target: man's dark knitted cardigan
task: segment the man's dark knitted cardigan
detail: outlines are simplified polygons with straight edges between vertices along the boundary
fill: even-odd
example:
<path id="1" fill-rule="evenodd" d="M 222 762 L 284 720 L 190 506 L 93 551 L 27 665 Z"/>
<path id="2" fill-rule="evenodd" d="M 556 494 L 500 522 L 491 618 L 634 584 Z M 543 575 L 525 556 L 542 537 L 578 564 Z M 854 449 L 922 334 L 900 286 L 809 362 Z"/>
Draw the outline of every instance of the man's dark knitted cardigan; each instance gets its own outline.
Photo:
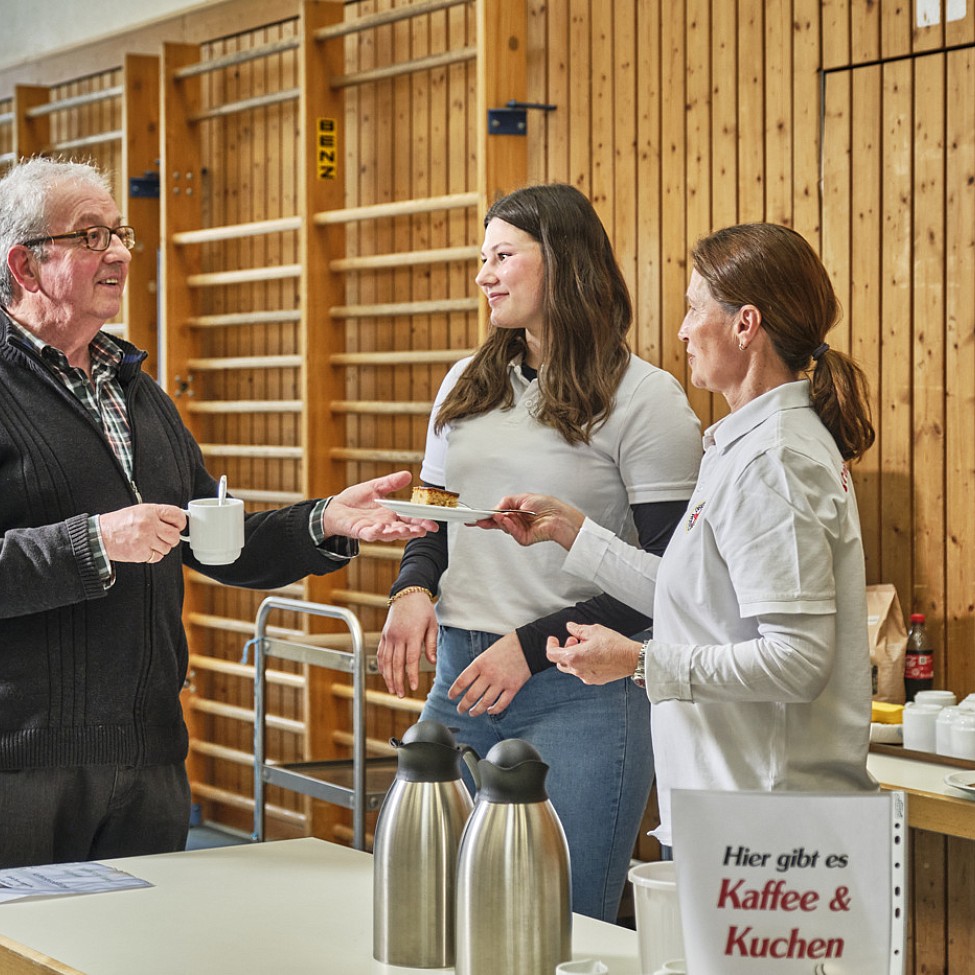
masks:
<path id="1" fill-rule="evenodd" d="M 156 564 L 115 563 L 115 582 L 106 590 L 91 556 L 87 530 L 89 515 L 117 510 L 144 501 L 185 507 L 190 499 L 216 495 L 217 486 L 171 400 L 140 367 L 146 355 L 124 341 L 121 374 L 132 432 L 134 483 L 129 481 L 98 424 L 11 327 L 0 310 L 0 769 L 118 764 L 137 766 L 179 763 L 187 754 L 187 735 L 179 700 L 187 667 L 187 645 L 181 619 L 184 563 L 226 583 L 269 589 L 345 565 L 322 557 L 307 530 L 312 501 L 247 516 L 245 549 L 238 562 L 228 566 L 199 566 L 185 543 Z"/>

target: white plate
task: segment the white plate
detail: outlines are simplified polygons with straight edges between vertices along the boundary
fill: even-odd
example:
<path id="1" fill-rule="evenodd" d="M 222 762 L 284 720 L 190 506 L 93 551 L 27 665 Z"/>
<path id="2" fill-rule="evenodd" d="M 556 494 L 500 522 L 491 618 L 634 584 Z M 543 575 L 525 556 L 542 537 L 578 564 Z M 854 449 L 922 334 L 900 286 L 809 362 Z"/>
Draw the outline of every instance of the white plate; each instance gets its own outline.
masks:
<path id="1" fill-rule="evenodd" d="M 975 771 L 966 771 L 964 770 L 945 774 L 944 781 L 947 785 L 965 792 L 974 797 L 975 797 Z"/>
<path id="2" fill-rule="evenodd" d="M 478 520 L 491 517 L 497 512 L 493 510 L 476 509 L 464 507 L 450 508 L 433 505 L 419 504 L 405 501 L 388 499 L 379 499 L 378 503 L 383 506 L 403 517 L 427 519 L 444 522 L 457 522 L 472 523 Z"/>

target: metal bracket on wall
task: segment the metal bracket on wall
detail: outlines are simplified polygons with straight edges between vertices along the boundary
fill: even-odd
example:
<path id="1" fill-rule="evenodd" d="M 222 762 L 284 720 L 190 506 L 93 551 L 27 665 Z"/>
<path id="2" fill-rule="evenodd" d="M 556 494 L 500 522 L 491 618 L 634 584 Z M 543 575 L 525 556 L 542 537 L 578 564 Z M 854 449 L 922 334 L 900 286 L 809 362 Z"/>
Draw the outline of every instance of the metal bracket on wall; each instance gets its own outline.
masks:
<path id="1" fill-rule="evenodd" d="M 146 171 L 142 177 L 130 177 L 129 186 L 129 193 L 131 197 L 150 198 L 154 198 L 158 199 L 160 195 L 160 177 L 158 172 Z"/>
<path id="2" fill-rule="evenodd" d="M 516 100 L 509 100 L 505 108 L 488 109 L 488 135 L 519 135 L 523 136 L 527 134 L 527 109 L 535 109 L 549 112 L 555 110 L 557 106 L 550 104 L 520 102 Z"/>

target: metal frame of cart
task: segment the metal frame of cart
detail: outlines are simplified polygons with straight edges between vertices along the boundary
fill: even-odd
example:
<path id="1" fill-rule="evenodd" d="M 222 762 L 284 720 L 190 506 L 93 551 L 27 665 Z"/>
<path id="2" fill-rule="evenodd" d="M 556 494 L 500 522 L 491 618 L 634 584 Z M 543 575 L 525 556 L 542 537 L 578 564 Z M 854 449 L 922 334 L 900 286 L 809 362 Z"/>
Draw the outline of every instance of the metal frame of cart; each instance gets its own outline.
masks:
<path id="1" fill-rule="evenodd" d="M 379 807 L 395 776 L 396 758 L 366 759 L 365 698 L 365 680 L 368 664 L 365 653 L 363 632 L 357 617 L 344 607 L 273 596 L 265 599 L 258 609 L 253 643 L 255 655 L 254 694 L 254 841 L 264 841 L 265 785 L 274 785 L 351 809 L 353 813 L 353 843 L 356 849 L 365 850 L 365 813 Z M 304 664 L 338 670 L 352 675 L 352 704 L 353 752 L 351 760 L 317 761 L 281 764 L 267 761 L 265 750 L 266 686 L 265 669 L 268 657 L 276 657 Z M 268 616 L 275 610 L 298 612 L 343 621 L 352 638 L 352 652 L 268 637 L 266 633 Z"/>

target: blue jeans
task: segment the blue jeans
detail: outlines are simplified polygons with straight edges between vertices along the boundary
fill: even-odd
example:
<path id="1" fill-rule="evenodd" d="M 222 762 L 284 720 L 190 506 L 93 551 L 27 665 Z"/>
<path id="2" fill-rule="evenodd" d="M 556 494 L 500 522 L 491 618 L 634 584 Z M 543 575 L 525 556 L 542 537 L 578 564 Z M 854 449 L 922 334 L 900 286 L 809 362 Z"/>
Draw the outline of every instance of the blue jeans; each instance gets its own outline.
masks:
<path id="1" fill-rule="evenodd" d="M 512 737 L 530 741 L 550 768 L 545 784 L 566 835 L 570 853 L 573 911 L 615 923 L 629 864 L 652 783 L 653 763 L 650 733 L 650 705 L 645 693 L 628 679 L 591 687 L 553 667 L 532 676 L 501 715 L 460 715 L 446 693 L 460 672 L 500 637 L 494 634 L 440 627 L 436 676 L 422 713 L 424 720 L 434 720 L 454 729 L 458 742 L 472 746 L 483 759 L 495 743 Z M 473 793 L 473 784 L 465 767 L 465 781 Z"/>

